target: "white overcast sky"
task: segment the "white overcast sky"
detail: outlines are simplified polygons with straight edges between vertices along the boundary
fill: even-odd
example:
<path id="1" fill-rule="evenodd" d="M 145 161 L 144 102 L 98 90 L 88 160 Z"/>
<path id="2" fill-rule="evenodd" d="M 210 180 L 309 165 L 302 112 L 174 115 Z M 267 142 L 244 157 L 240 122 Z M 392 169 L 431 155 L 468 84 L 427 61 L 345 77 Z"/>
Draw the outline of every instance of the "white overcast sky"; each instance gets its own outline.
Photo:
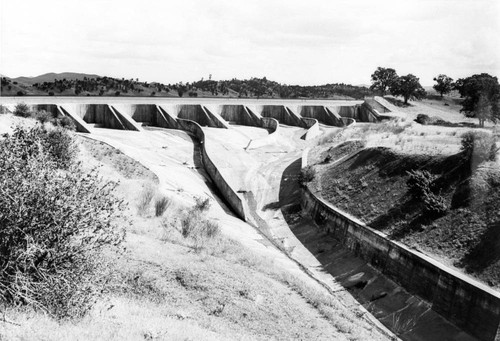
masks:
<path id="1" fill-rule="evenodd" d="M 289 84 L 314 85 L 339 82 L 355 84 L 370 84 L 370 74 L 379 66 L 395 68 L 399 75 L 414 73 L 424 85 L 430 85 L 434 76 L 444 73 L 456 79 L 484 72 L 500 77 L 500 0 L 396 0 L 392 1 L 330 0 L 248 0 L 244 1 L 234 0 L 84 0 L 0 0 L 0 72 L 10 77 L 33 76 L 49 72 L 80 72 L 169 83 L 207 79 L 209 74 L 215 79 L 262 77 Z"/>

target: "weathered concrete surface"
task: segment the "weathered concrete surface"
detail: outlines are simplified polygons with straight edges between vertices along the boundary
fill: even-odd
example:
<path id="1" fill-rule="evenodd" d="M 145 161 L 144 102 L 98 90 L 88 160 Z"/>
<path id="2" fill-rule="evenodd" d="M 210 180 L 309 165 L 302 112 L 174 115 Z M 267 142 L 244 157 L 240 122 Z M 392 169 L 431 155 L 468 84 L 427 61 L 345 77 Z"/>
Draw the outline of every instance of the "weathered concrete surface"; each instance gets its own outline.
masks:
<path id="1" fill-rule="evenodd" d="M 305 127 L 304 123 L 300 116 L 286 106 L 274 105 L 264 105 L 260 114 L 264 117 L 268 117 L 273 118 L 280 122 L 282 124 L 293 126 L 301 127 Z"/>
<path id="2" fill-rule="evenodd" d="M 377 96 L 372 97 L 374 98 L 365 98 L 365 103 L 366 103 L 371 107 L 376 110 L 380 113 L 386 113 L 391 112 L 391 111 L 386 104 L 386 100 L 381 97 Z"/>
<path id="3" fill-rule="evenodd" d="M 119 115 L 107 104 L 71 104 L 69 103 L 62 106 L 69 112 L 71 112 L 79 116 L 88 124 L 93 124 L 101 127 L 113 129 L 127 130 L 127 125 L 121 120 Z"/>
<path id="4" fill-rule="evenodd" d="M 308 287 L 315 289 L 322 293 L 328 294 L 325 288 L 331 283 L 335 286 L 331 276 L 325 275 L 327 279 L 326 283 L 313 279 L 303 268 L 301 264 L 289 258 L 286 254 L 272 244 L 256 229 L 225 211 L 224 204 L 217 199 L 217 195 L 210 191 L 209 179 L 203 179 L 199 173 L 204 172 L 197 162 L 199 146 L 195 145 L 194 152 L 192 147 L 191 138 L 184 132 L 148 127 L 147 131 L 141 132 L 119 131 L 104 129 L 96 129 L 96 134 L 88 136 L 108 143 L 142 163 L 156 173 L 160 180 L 159 191 L 168 193 L 172 191 L 186 199 L 192 207 L 194 203 L 193 197 L 200 196 L 204 197 L 209 196 L 213 201 L 207 214 L 208 218 L 220 224 L 222 232 L 234 239 L 256 254 L 273 259 L 273 263 L 277 268 L 289 273 L 306 283 Z M 395 339 L 390 332 L 383 328 L 377 328 L 377 321 L 372 322 L 371 317 L 346 291 L 332 292 L 334 300 L 360 318 L 358 322 L 361 328 L 369 328 L 371 337 L 365 339 Z M 223 134 L 228 130 L 219 130 Z M 310 268 L 320 273 L 318 269 Z M 194 156 L 194 162 L 190 158 Z"/>
<path id="5" fill-rule="evenodd" d="M 326 107 L 322 106 L 300 106 L 299 108 L 301 117 L 307 117 L 316 119 L 320 122 L 327 125 L 336 126 L 343 126 L 344 124 L 341 117 L 338 113 L 330 111 Z"/>
<path id="6" fill-rule="evenodd" d="M 204 132 L 200 125 L 193 121 L 181 119 L 178 119 L 179 124 L 181 125 L 182 129 L 191 133 L 201 142 L 202 159 L 205 169 L 212 179 L 223 196 L 228 202 L 233 210 L 237 213 L 239 217 L 245 221 L 247 221 L 248 217 L 242 199 L 236 190 L 230 182 L 228 182 L 220 170 L 214 163 L 209 155 L 217 155 L 216 151 L 207 152 L 208 146 L 211 143 L 207 143 Z"/>
<path id="7" fill-rule="evenodd" d="M 218 105 L 217 110 L 221 116 L 225 120 L 229 122 L 241 125 L 254 126 L 258 127 L 261 126 L 261 121 L 259 116 L 255 114 L 243 105 Z"/>
<path id="8" fill-rule="evenodd" d="M 307 118 L 303 117 L 302 119 L 308 129 L 306 133 L 304 134 L 303 138 L 306 140 L 310 140 L 315 138 L 322 134 L 318 120 L 311 118 Z"/>
<path id="9" fill-rule="evenodd" d="M 86 133 L 92 132 L 90 126 L 85 123 L 82 118 L 68 110 L 65 109 L 59 105 L 53 104 L 31 104 L 29 106 L 32 111 L 45 111 L 51 113 L 53 117 L 64 116 L 69 117 L 75 125 L 76 131 Z"/>
<path id="10" fill-rule="evenodd" d="M 88 133 L 92 133 L 92 128 L 78 115 L 74 113 L 70 110 L 61 106 L 57 106 L 57 108 L 60 114 L 68 117 L 71 118 L 76 127 L 76 131 L 79 132 Z"/>
<path id="11" fill-rule="evenodd" d="M 123 126 L 125 126 L 126 130 L 141 131 L 142 129 L 140 125 L 129 116 L 123 114 L 114 106 L 109 105 L 109 109 L 113 114 L 114 116 L 118 117 Z"/>
<path id="12" fill-rule="evenodd" d="M 312 192 L 308 187 L 303 190 L 302 207 L 313 216 L 316 221 L 320 222 L 328 232 L 341 242 L 343 246 L 372 265 L 411 293 L 420 297 L 431 304 L 433 310 L 446 318 L 453 323 L 481 340 L 496 340 L 500 338 L 498 331 L 500 324 L 500 294 L 480 283 L 456 271 L 445 266 L 424 254 L 416 252 L 401 244 L 390 240 L 382 233 L 372 229 L 353 217 L 339 210 Z"/>

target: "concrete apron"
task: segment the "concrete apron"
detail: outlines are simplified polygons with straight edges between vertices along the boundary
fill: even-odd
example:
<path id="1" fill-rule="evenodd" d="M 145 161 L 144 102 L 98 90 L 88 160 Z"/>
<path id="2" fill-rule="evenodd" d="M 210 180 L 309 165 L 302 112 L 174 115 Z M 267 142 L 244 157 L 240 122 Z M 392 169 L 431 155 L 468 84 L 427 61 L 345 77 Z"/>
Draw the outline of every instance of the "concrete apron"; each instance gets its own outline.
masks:
<path id="1" fill-rule="evenodd" d="M 378 333 L 393 339 L 394 335 L 376 320 L 348 293 L 340 288 L 332 277 L 316 268 L 319 264 L 312 256 L 308 259 L 311 263 L 307 264 L 306 272 L 303 265 L 291 259 L 282 249 L 275 246 L 274 239 L 270 240 L 257 229 L 233 215 L 224 203 L 212 190 L 213 184 L 207 174 L 200 168 L 201 164 L 196 159 L 197 150 L 201 147 L 186 133 L 182 131 L 158 128 L 153 128 L 140 132 L 115 130 L 100 128 L 96 128 L 93 133 L 83 136 L 103 142 L 119 150 L 128 156 L 136 160 L 155 173 L 159 179 L 159 191 L 175 197 L 182 202 L 188 205 L 194 205 L 194 196 L 209 196 L 212 200 L 212 204 L 207 214 L 209 218 L 218 222 L 224 234 L 237 241 L 254 253 L 273 260 L 274 265 L 307 283 L 313 288 L 320 290 L 331 288 L 339 291 L 333 293 L 340 303 L 364 318 L 372 326 L 377 326 Z M 316 276 L 315 280 L 311 280 L 311 276 L 307 271 L 315 272 Z"/>
<path id="2" fill-rule="evenodd" d="M 310 277 L 351 310 L 355 309 L 359 311 L 363 319 L 376 326 L 378 330 L 389 336 L 393 337 L 392 333 L 360 304 L 329 274 L 323 271 L 321 263 L 311 253 L 296 237 L 290 229 L 285 220 L 280 205 L 280 192 L 281 176 L 285 168 L 294 160 L 300 157 L 302 150 L 308 143 L 300 139 L 306 129 L 294 127 L 283 126 L 279 127 L 282 132 L 277 143 L 267 144 L 255 149 L 242 151 L 245 141 L 236 139 L 237 134 L 248 136 L 249 132 L 238 131 L 239 127 L 233 127 L 232 131 L 217 129 L 203 128 L 206 133 L 206 143 L 212 151 L 221 151 L 210 156 L 215 165 L 221 165 L 220 170 L 225 176 L 226 180 L 238 189 L 246 203 L 249 216 L 247 220 L 258 229 L 267 240 L 298 266 Z M 300 203 L 300 195 L 295 199 Z"/>

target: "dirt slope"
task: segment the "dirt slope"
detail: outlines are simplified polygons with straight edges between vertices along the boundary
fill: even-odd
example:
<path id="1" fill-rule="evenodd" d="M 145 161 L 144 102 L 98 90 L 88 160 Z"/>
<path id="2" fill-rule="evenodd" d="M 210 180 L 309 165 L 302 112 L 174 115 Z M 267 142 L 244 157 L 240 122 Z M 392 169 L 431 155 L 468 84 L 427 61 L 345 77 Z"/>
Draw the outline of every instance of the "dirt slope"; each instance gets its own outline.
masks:
<path id="1" fill-rule="evenodd" d="M 318 166 L 318 174 L 314 185 L 320 188 L 323 197 L 338 207 L 361 219 L 369 225 L 388 234 L 393 238 L 421 250 L 447 264 L 458 267 L 492 286 L 498 287 L 500 283 L 500 236 L 499 232 L 500 216 L 500 170 L 497 163 L 487 163 L 472 171 L 470 165 L 464 162 L 462 154 L 444 155 L 416 155 L 399 153 L 387 148 L 368 148 L 351 158 L 337 165 L 329 164 Z M 422 202 L 414 199 L 407 190 L 408 171 L 417 169 L 427 170 L 438 178 L 434 181 L 437 191 L 444 199 L 448 208 L 444 216 L 433 216 L 425 212 Z M 347 145 L 340 145 L 345 149 Z"/>

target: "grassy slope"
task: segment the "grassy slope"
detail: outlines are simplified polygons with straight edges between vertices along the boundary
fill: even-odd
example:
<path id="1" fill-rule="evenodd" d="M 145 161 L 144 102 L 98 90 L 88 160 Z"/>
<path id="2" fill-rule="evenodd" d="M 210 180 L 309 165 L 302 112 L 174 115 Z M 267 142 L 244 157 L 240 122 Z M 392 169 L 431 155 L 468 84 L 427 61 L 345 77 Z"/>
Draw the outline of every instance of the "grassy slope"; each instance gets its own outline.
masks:
<path id="1" fill-rule="evenodd" d="M 377 125 L 363 125 L 337 132 L 320 140 L 321 145 L 311 153 L 310 158 L 319 174 L 312 185 L 321 191 L 322 196 L 340 208 L 360 218 L 371 226 L 387 233 L 411 246 L 418 248 L 448 264 L 460 267 L 487 283 L 496 286 L 500 285 L 500 236 L 497 232 L 500 222 L 500 186 L 495 184 L 500 168 L 498 164 L 483 164 L 471 177 L 469 164 L 460 166 L 459 146 L 460 136 L 466 129 L 419 125 L 406 119 Z M 406 181 L 408 177 L 406 171 L 412 169 L 427 169 L 438 176 L 442 194 L 448 202 L 450 209 L 447 215 L 437 219 L 423 216 L 421 203 L 411 200 L 407 193 Z M 362 139 L 365 145 L 371 148 L 337 167 L 323 161 L 329 154 L 333 161 L 353 150 L 353 145 L 334 148 L 337 144 L 350 139 Z M 399 109 L 410 118 L 422 112 L 437 116 L 441 108 L 429 112 L 429 108 L 435 104 L 427 103 L 413 103 L 413 107 Z M 456 122 L 464 118 L 449 105 L 440 117 Z M 468 194 L 463 191 L 469 188 Z"/>
<path id="2" fill-rule="evenodd" d="M 273 260 L 255 254 L 222 235 L 212 239 L 183 238 L 179 231 L 178 208 L 174 203 L 163 217 L 155 218 L 151 211 L 139 216 L 135 205 L 142 188 L 156 179 L 153 173 L 107 145 L 82 138 L 82 159 L 89 168 L 98 165 L 100 173 L 105 180 L 121 181 L 115 193 L 127 202 L 129 207 L 127 213 L 129 225 L 124 254 L 108 259 L 109 285 L 89 316 L 80 321 L 58 323 L 48 317 L 30 310 L 6 309 L 6 318 L 16 324 L 0 322 L 0 335 L 9 340 L 44 339 L 59 340 L 75 339 L 86 340 L 124 340 L 155 339 L 176 340 L 201 339 L 206 340 L 267 339 L 353 339 L 381 339 L 380 335 L 368 325 L 325 293 L 303 282 L 274 265 Z"/>

